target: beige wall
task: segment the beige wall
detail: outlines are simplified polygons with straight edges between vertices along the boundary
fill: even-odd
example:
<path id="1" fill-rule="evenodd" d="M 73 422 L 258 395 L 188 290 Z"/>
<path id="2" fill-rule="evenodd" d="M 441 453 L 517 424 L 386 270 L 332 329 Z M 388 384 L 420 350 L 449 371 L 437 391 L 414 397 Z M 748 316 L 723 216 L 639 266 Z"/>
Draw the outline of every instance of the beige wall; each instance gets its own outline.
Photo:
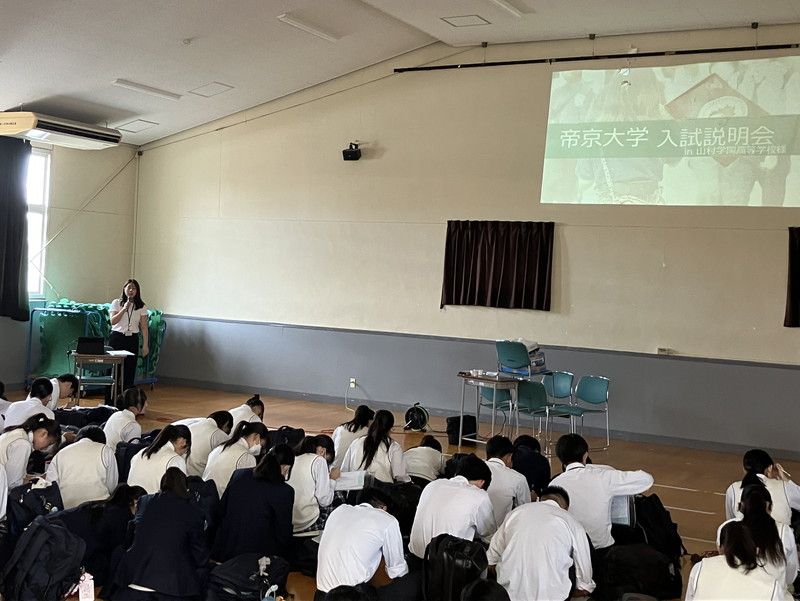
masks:
<path id="1" fill-rule="evenodd" d="M 134 147 L 123 146 L 101 151 L 84 151 L 55 147 L 52 152 L 50 201 L 47 226 L 48 239 L 56 236 L 46 249 L 45 264 L 45 276 L 52 286 L 45 283 L 45 292 L 48 300 L 65 297 L 86 302 L 106 302 L 120 293 L 122 285 L 131 273 L 137 160 Z"/>
<path id="2" fill-rule="evenodd" d="M 538 204 L 551 70 L 545 64 L 391 75 L 394 66 L 481 61 L 484 52 L 436 45 L 145 147 L 140 164 L 135 269 L 151 304 L 184 315 L 477 338 L 527 337 L 546 344 L 651 352 L 664 345 L 688 355 L 798 363 L 797 331 L 782 328 L 786 280 L 786 227 L 800 220 L 798 209 L 546 206 Z M 554 220 L 557 224 L 552 312 L 449 307 L 439 310 L 445 227 L 447 219 Z M 732 30 L 701 34 L 664 34 L 597 40 L 596 52 L 708 47 L 752 44 L 751 30 Z M 562 43 L 513 45 L 487 49 L 487 61 L 592 53 L 588 40 Z M 355 138 L 369 142 L 360 162 L 342 162 L 339 150 Z M 759 30 L 761 44 L 797 38 L 797 26 Z"/>

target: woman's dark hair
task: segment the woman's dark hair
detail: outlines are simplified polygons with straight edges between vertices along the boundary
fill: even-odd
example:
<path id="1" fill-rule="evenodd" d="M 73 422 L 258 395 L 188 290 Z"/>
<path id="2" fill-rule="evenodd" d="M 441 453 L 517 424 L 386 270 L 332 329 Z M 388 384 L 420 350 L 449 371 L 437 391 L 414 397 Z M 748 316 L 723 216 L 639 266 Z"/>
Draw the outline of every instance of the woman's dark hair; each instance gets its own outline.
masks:
<path id="1" fill-rule="evenodd" d="M 170 492 L 182 498 L 188 498 L 188 488 L 186 475 L 178 467 L 171 467 L 167 469 L 160 482 L 160 492 Z"/>
<path id="2" fill-rule="evenodd" d="M 720 533 L 720 546 L 722 549 L 728 565 L 734 569 L 742 567 L 746 573 L 755 569 L 759 566 L 756 545 L 751 536 L 749 531 L 743 523 L 738 521 L 731 521 L 723 526 Z"/>
<path id="3" fill-rule="evenodd" d="M 187 444 L 187 456 L 190 452 L 191 448 L 191 433 L 188 427 L 184 425 L 179 425 L 169 424 L 161 431 L 152 443 L 144 450 L 143 455 L 149 459 L 152 455 L 160 450 L 168 442 L 173 443 L 182 438 L 186 440 Z"/>
<path id="4" fill-rule="evenodd" d="M 295 448 L 295 452 L 298 456 L 303 454 L 310 453 L 316 453 L 316 449 L 317 445 L 316 436 L 307 435 L 301 440 Z"/>
<path id="5" fill-rule="evenodd" d="M 483 490 L 487 490 L 492 480 L 492 473 L 486 462 L 477 457 L 474 453 L 470 453 L 459 460 L 456 472 L 456 476 L 461 476 L 469 481 L 484 480 Z"/>
<path id="6" fill-rule="evenodd" d="M 53 384 L 48 378 L 36 378 L 31 385 L 29 395 L 32 398 L 37 398 L 41 400 L 53 394 Z"/>
<path id="7" fill-rule="evenodd" d="M 61 426 L 54 420 L 50 419 L 43 413 L 37 413 L 26 420 L 21 424 L 17 426 L 12 426 L 5 428 L 4 432 L 8 432 L 20 428 L 29 433 L 39 429 L 45 429 L 49 437 L 59 440 L 61 436 Z"/>
<path id="8" fill-rule="evenodd" d="M 261 460 L 253 470 L 254 477 L 268 482 L 275 483 L 284 482 L 285 480 L 281 470 L 282 465 L 294 466 L 295 455 L 291 447 L 285 444 L 279 444 L 272 448 Z"/>
<path id="9" fill-rule="evenodd" d="M 328 464 L 331 465 L 335 458 L 335 448 L 334 443 L 331 437 L 324 434 L 320 434 L 314 437 L 316 442 L 316 447 L 320 447 L 324 448 L 326 453 L 325 457 Z"/>
<path id="10" fill-rule="evenodd" d="M 577 434 L 564 434 L 558 440 L 556 446 L 556 455 L 564 466 L 578 462 L 582 462 L 584 456 L 589 450 L 588 444 L 584 438 Z"/>
<path id="11" fill-rule="evenodd" d="M 106 444 L 107 439 L 103 429 L 95 425 L 88 425 L 79 430 L 76 437 L 75 442 L 77 442 L 83 439 L 88 439 L 96 443 Z"/>
<path id="12" fill-rule="evenodd" d="M 369 468 L 381 444 L 384 444 L 388 452 L 392 441 L 390 434 L 391 430 L 394 425 L 394 416 L 390 411 L 384 410 L 378 410 L 370 425 L 363 444 L 363 458 L 359 467 L 363 469 Z"/>
<path id="13" fill-rule="evenodd" d="M 65 373 L 57 377 L 57 381 L 64 383 L 70 383 L 73 392 L 73 396 L 79 392 L 79 386 L 80 386 L 78 378 L 73 374 L 69 373 Z"/>
<path id="14" fill-rule="evenodd" d="M 347 430 L 351 432 L 356 432 L 361 429 L 368 427 L 371 421 L 374 417 L 375 413 L 372 409 L 365 405 L 359 405 L 356 409 L 352 420 L 340 424 Z"/>
<path id="15" fill-rule="evenodd" d="M 769 513 L 769 507 L 772 502 L 771 496 L 765 485 L 759 482 L 755 485 L 746 486 L 742 492 L 740 506 L 743 517 L 742 523 L 747 527 L 758 551 L 759 559 L 777 564 L 785 561 L 785 555 L 781 538 L 775 521 Z"/>
<path id="16" fill-rule="evenodd" d="M 217 425 L 220 430 L 225 430 L 227 425 L 228 431 L 233 427 L 233 417 L 230 412 L 223 410 L 219 411 L 216 411 L 209 415 L 208 418 L 213 419 Z"/>
<path id="17" fill-rule="evenodd" d="M 260 407 L 263 412 L 264 407 L 264 403 L 260 398 L 260 394 L 256 394 L 247 400 L 245 404 L 251 407 Z"/>
<path id="18" fill-rule="evenodd" d="M 123 286 L 123 290 L 120 298 L 120 302 L 123 303 L 127 300 L 127 296 L 125 293 L 125 289 L 129 284 L 133 283 L 136 288 L 136 295 L 133 297 L 134 307 L 137 310 L 141 309 L 145 304 L 141 296 L 141 288 L 137 280 L 133 279 L 128 279 Z"/>
<path id="19" fill-rule="evenodd" d="M 147 400 L 147 396 L 143 389 L 135 387 L 131 387 L 126 389 L 123 393 L 117 397 L 116 406 L 118 410 L 122 411 L 131 407 L 135 407 L 140 410 L 144 407 L 144 405 Z"/>
<path id="20" fill-rule="evenodd" d="M 421 440 L 419 446 L 422 447 L 432 448 L 442 453 L 442 446 L 440 442 L 432 435 L 425 435 Z"/>
<path id="21" fill-rule="evenodd" d="M 521 448 L 525 448 L 535 452 L 541 454 L 541 446 L 538 440 L 534 437 L 530 435 L 523 435 L 525 434 L 519 436 L 515 439 L 513 444 L 515 451 Z"/>
<path id="22" fill-rule="evenodd" d="M 266 426 L 260 422 L 240 422 L 232 434 L 230 439 L 223 444 L 221 448 L 225 449 L 237 443 L 239 440 L 247 437 L 254 433 L 258 433 L 261 439 L 268 439 L 268 434 Z"/>
<path id="23" fill-rule="evenodd" d="M 504 587 L 497 582 L 488 580 L 478 579 L 467 585 L 462 591 L 460 601 L 510 601 L 510 596 Z"/>
<path id="24" fill-rule="evenodd" d="M 767 469 L 774 464 L 772 457 L 765 451 L 761 449 L 750 449 L 744 454 L 742 463 L 746 473 L 741 483 L 742 490 L 749 485 L 760 484 L 761 482 L 757 475 L 764 474 Z"/>
<path id="25" fill-rule="evenodd" d="M 119 484 L 109 499 L 102 501 L 90 501 L 81 505 L 81 507 L 85 507 L 89 514 L 89 519 L 92 524 L 98 523 L 102 518 L 105 511 L 110 508 L 117 508 L 129 511 L 132 504 L 142 496 L 147 494 L 144 488 L 137 486 L 130 486 L 126 484 Z"/>

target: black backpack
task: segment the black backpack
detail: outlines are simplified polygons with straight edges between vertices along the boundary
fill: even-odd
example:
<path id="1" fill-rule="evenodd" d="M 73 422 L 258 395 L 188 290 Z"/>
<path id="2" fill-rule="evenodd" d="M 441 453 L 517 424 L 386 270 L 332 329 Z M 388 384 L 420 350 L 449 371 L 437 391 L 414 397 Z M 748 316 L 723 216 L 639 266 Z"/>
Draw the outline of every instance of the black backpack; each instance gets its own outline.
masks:
<path id="1" fill-rule="evenodd" d="M 369 484 L 362 490 L 365 491 L 369 488 L 376 488 L 383 492 L 388 498 L 390 502 L 389 511 L 399 522 L 401 534 L 405 537 L 410 536 L 411 530 L 419 502 L 422 492 L 422 487 L 412 482 L 404 483 L 395 483 L 389 484 L 376 479 L 372 479 Z"/>
<path id="2" fill-rule="evenodd" d="M 661 599 L 673 599 L 680 598 L 682 593 L 682 580 L 678 559 L 671 559 L 650 545 L 640 543 L 627 545 L 614 545 L 607 552 L 601 578 L 593 597 L 602 600 L 617 600 L 626 593 L 641 593 Z"/>
<path id="3" fill-rule="evenodd" d="M 132 458 L 140 451 L 150 446 L 160 432 L 160 428 L 140 437 L 127 442 L 119 442 L 116 447 L 115 452 L 115 456 L 118 468 L 118 483 L 127 483 L 127 479 L 129 475 Z"/>
<path id="4" fill-rule="evenodd" d="M 39 515 L 23 534 L 16 546 L 13 554 L 0 575 L 2 590 L 5 601 L 61 601 L 77 585 L 82 574 L 81 566 L 85 550 L 85 542 L 79 537 L 69 532 L 60 520 L 48 520 Z"/>
<path id="5" fill-rule="evenodd" d="M 462 589 L 468 584 L 478 579 L 488 566 L 488 562 L 485 550 L 480 543 L 463 539 L 447 534 L 440 534 L 431 540 L 425 551 L 425 561 L 423 569 L 423 589 L 425 601 L 459 601 Z"/>
<path id="6" fill-rule="evenodd" d="M 646 543 L 676 562 L 686 551 L 679 534 L 677 525 L 672 521 L 670 514 L 656 494 L 646 496 L 637 494 L 634 501 L 636 521 L 636 526 L 644 532 Z"/>
<path id="7" fill-rule="evenodd" d="M 477 438 L 477 423 L 475 415 L 463 415 L 462 446 L 475 446 L 475 442 L 470 440 L 463 440 L 463 437 Z M 459 442 L 460 416 L 452 416 L 446 418 L 446 431 L 448 438 L 449 445 L 457 446 Z"/>
<path id="8" fill-rule="evenodd" d="M 206 524 L 206 530 L 211 530 L 214 524 L 220 500 L 219 494 L 215 482 L 212 480 L 204 481 L 200 476 L 187 476 L 187 485 L 189 492 L 189 498 L 200 507 L 203 513 Z"/>
<path id="9" fill-rule="evenodd" d="M 43 516 L 64 509 L 63 503 L 58 484 L 54 482 L 43 488 L 38 488 L 32 483 L 25 484 L 12 488 L 8 494 L 7 512 L 8 530 L 11 540 L 16 540 L 37 516 Z"/>
<path id="10" fill-rule="evenodd" d="M 213 569 L 210 575 L 206 601 L 228 601 L 247 600 L 260 601 L 272 584 L 278 586 L 277 594 L 284 594 L 289 572 L 289 565 L 287 561 L 277 556 L 268 557 L 269 563 L 266 576 L 260 576 L 259 571 L 259 561 L 262 555 L 257 553 L 246 553 L 233 558 Z"/>

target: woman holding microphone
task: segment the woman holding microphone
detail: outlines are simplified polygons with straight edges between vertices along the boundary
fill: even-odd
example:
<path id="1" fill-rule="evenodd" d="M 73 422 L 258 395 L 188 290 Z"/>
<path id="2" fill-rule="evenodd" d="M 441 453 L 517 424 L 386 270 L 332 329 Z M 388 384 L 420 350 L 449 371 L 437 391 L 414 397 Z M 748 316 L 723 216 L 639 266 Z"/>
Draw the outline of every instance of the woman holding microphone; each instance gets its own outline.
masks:
<path id="1" fill-rule="evenodd" d="M 113 300 L 109 311 L 112 332 L 109 337 L 109 345 L 115 350 L 125 350 L 131 352 L 132 356 L 125 356 L 123 370 L 123 382 L 117 389 L 122 391 L 134 386 L 135 375 L 139 349 L 139 334 L 142 333 L 143 341 L 141 353 L 143 358 L 149 354 L 149 343 L 148 310 L 142 299 L 139 283 L 134 279 L 128 279 L 124 285 L 121 297 Z"/>

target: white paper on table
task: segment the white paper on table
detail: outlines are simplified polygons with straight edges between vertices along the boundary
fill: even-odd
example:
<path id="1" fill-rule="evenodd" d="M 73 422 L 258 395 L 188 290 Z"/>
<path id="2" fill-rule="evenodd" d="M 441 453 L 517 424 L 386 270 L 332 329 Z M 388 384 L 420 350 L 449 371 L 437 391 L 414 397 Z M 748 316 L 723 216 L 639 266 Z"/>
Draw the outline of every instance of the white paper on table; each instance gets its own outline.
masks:
<path id="1" fill-rule="evenodd" d="M 359 471 L 347 472 L 342 472 L 336 481 L 334 487 L 336 491 L 356 490 L 360 490 L 364 488 L 365 477 L 367 472 L 364 470 Z"/>
<path id="2" fill-rule="evenodd" d="M 131 356 L 135 355 L 131 352 L 126 350 L 111 350 L 106 352 L 107 355 L 112 356 Z"/>

